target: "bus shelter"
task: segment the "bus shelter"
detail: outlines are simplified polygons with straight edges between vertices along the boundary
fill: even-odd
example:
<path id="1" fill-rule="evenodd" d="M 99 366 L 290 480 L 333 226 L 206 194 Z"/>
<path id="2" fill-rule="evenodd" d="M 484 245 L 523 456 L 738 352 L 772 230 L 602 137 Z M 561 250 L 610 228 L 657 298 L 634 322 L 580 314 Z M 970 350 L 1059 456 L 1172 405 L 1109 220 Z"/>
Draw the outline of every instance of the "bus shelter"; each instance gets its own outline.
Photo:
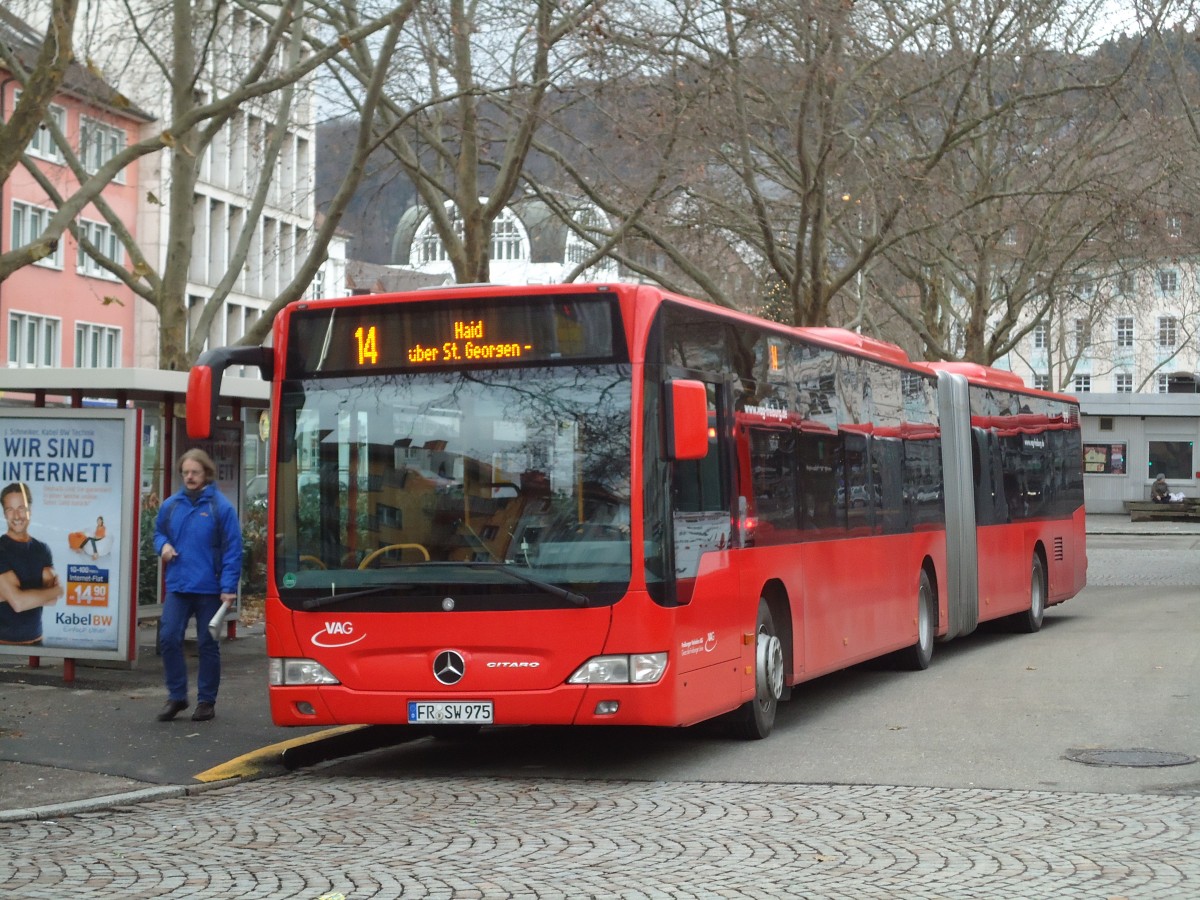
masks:
<path id="1" fill-rule="evenodd" d="M 184 427 L 188 372 L 131 368 L 95 369 L 58 369 L 6 369 L 0 379 L 0 412 L 9 417 L 28 414 L 28 421 L 41 421 L 38 417 L 53 416 L 55 410 L 73 409 L 71 421 L 86 420 L 89 409 L 98 417 L 113 414 L 109 410 L 138 410 L 139 435 L 134 436 L 140 449 L 134 477 L 124 480 L 125 490 L 137 491 L 136 506 L 130 497 L 123 498 L 138 514 L 122 517 L 117 525 L 127 533 L 105 535 L 113 546 L 130 548 L 128 562 L 135 589 L 130 591 L 130 621 L 160 618 L 162 612 L 163 586 L 161 567 L 153 548 L 154 519 L 161 500 L 178 488 L 174 462 L 183 451 L 200 443 L 217 462 L 219 488 L 237 506 L 247 539 L 252 541 L 259 530 L 247 527 L 247 517 L 265 515 L 263 502 L 254 492 L 266 482 L 269 385 L 256 377 L 239 377 L 235 372 L 223 380 L 217 432 L 212 443 L 189 441 Z M 70 650 L 31 649 L 30 666 L 40 666 L 41 656 L 61 656 L 64 661 L 64 680 L 74 680 L 74 661 L 98 656 L 81 652 L 78 658 L 69 656 Z M 10 476 L 23 470 L 10 464 L 19 445 L 8 438 L 0 461 Z M 228 618 L 228 637 L 236 637 L 237 613 Z M 137 654 L 134 640 L 130 664 Z M 3 483 L 19 479 L 8 476 Z"/>

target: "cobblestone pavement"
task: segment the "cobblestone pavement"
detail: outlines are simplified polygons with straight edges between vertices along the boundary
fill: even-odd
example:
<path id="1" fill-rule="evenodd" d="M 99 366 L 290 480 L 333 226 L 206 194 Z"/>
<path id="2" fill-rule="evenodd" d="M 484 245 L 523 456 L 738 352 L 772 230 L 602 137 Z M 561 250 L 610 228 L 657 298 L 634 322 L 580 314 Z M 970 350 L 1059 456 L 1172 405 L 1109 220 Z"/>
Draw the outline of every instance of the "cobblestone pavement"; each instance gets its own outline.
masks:
<path id="1" fill-rule="evenodd" d="M 312 898 L 338 891 L 348 900 L 372 898 L 934 898 L 1195 898 L 1200 892 L 1200 810 L 1192 797 L 823 785 L 768 785 L 484 779 L 327 779 L 317 770 L 99 813 L 0 825 L 0 880 L 7 896 L 25 898 Z"/>
<path id="2" fill-rule="evenodd" d="M 1200 537 L 1160 536 L 1157 541 L 1160 546 L 1147 546 L 1144 539 L 1134 545 L 1126 538 L 1110 536 L 1089 536 L 1087 582 L 1089 586 L 1200 586 Z M 1137 565 L 1131 565 L 1130 552 L 1137 554 Z"/>

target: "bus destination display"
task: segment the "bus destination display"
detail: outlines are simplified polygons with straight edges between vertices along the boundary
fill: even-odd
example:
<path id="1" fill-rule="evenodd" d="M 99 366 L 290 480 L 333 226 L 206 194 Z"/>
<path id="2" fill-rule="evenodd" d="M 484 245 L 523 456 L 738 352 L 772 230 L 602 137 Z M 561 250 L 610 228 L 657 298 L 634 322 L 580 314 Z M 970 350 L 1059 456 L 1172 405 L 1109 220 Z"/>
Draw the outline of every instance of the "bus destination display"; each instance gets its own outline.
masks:
<path id="1" fill-rule="evenodd" d="M 408 349 L 407 362 L 416 365 L 427 363 L 513 359 L 532 354 L 534 349 L 532 343 L 501 341 L 492 342 L 487 339 L 485 322 L 481 319 L 473 321 L 455 320 L 451 325 L 451 333 L 441 346 L 424 346 L 418 343 Z M 365 339 L 360 332 L 355 334 L 360 344 L 360 366 L 364 357 L 362 346 L 364 339 L 373 349 L 375 342 L 375 326 L 370 326 Z"/>
<path id="2" fill-rule="evenodd" d="M 516 302 L 490 303 L 486 299 L 472 302 L 387 303 L 297 311 L 291 319 L 287 355 L 289 373 L 296 376 L 435 367 L 587 359 L 612 361 L 616 355 L 627 359 L 614 319 L 617 311 L 612 296 L 535 297 Z"/>

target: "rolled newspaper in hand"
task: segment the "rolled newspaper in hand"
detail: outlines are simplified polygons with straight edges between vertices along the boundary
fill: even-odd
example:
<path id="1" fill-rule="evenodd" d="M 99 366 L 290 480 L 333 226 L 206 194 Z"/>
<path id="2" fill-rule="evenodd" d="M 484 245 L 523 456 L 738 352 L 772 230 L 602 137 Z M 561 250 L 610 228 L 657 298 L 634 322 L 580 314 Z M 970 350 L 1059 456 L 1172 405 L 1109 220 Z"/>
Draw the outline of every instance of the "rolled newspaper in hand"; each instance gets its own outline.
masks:
<path id="1" fill-rule="evenodd" d="M 208 624 L 208 629 L 210 634 L 214 640 L 218 640 L 219 631 L 230 611 L 232 603 L 228 601 L 222 603 L 220 607 Z"/>

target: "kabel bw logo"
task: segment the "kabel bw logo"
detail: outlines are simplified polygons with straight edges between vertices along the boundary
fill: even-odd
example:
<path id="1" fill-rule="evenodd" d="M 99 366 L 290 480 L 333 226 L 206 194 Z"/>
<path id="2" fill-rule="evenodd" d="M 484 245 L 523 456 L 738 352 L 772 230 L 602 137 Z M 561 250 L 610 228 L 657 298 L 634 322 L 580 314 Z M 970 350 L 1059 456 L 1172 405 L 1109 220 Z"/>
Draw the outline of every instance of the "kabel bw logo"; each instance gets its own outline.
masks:
<path id="1" fill-rule="evenodd" d="M 365 638 L 365 634 L 354 636 L 354 629 L 352 623 L 334 621 L 325 623 L 324 630 L 316 632 L 310 639 L 315 646 L 326 648 L 338 648 L 350 646 Z"/>

